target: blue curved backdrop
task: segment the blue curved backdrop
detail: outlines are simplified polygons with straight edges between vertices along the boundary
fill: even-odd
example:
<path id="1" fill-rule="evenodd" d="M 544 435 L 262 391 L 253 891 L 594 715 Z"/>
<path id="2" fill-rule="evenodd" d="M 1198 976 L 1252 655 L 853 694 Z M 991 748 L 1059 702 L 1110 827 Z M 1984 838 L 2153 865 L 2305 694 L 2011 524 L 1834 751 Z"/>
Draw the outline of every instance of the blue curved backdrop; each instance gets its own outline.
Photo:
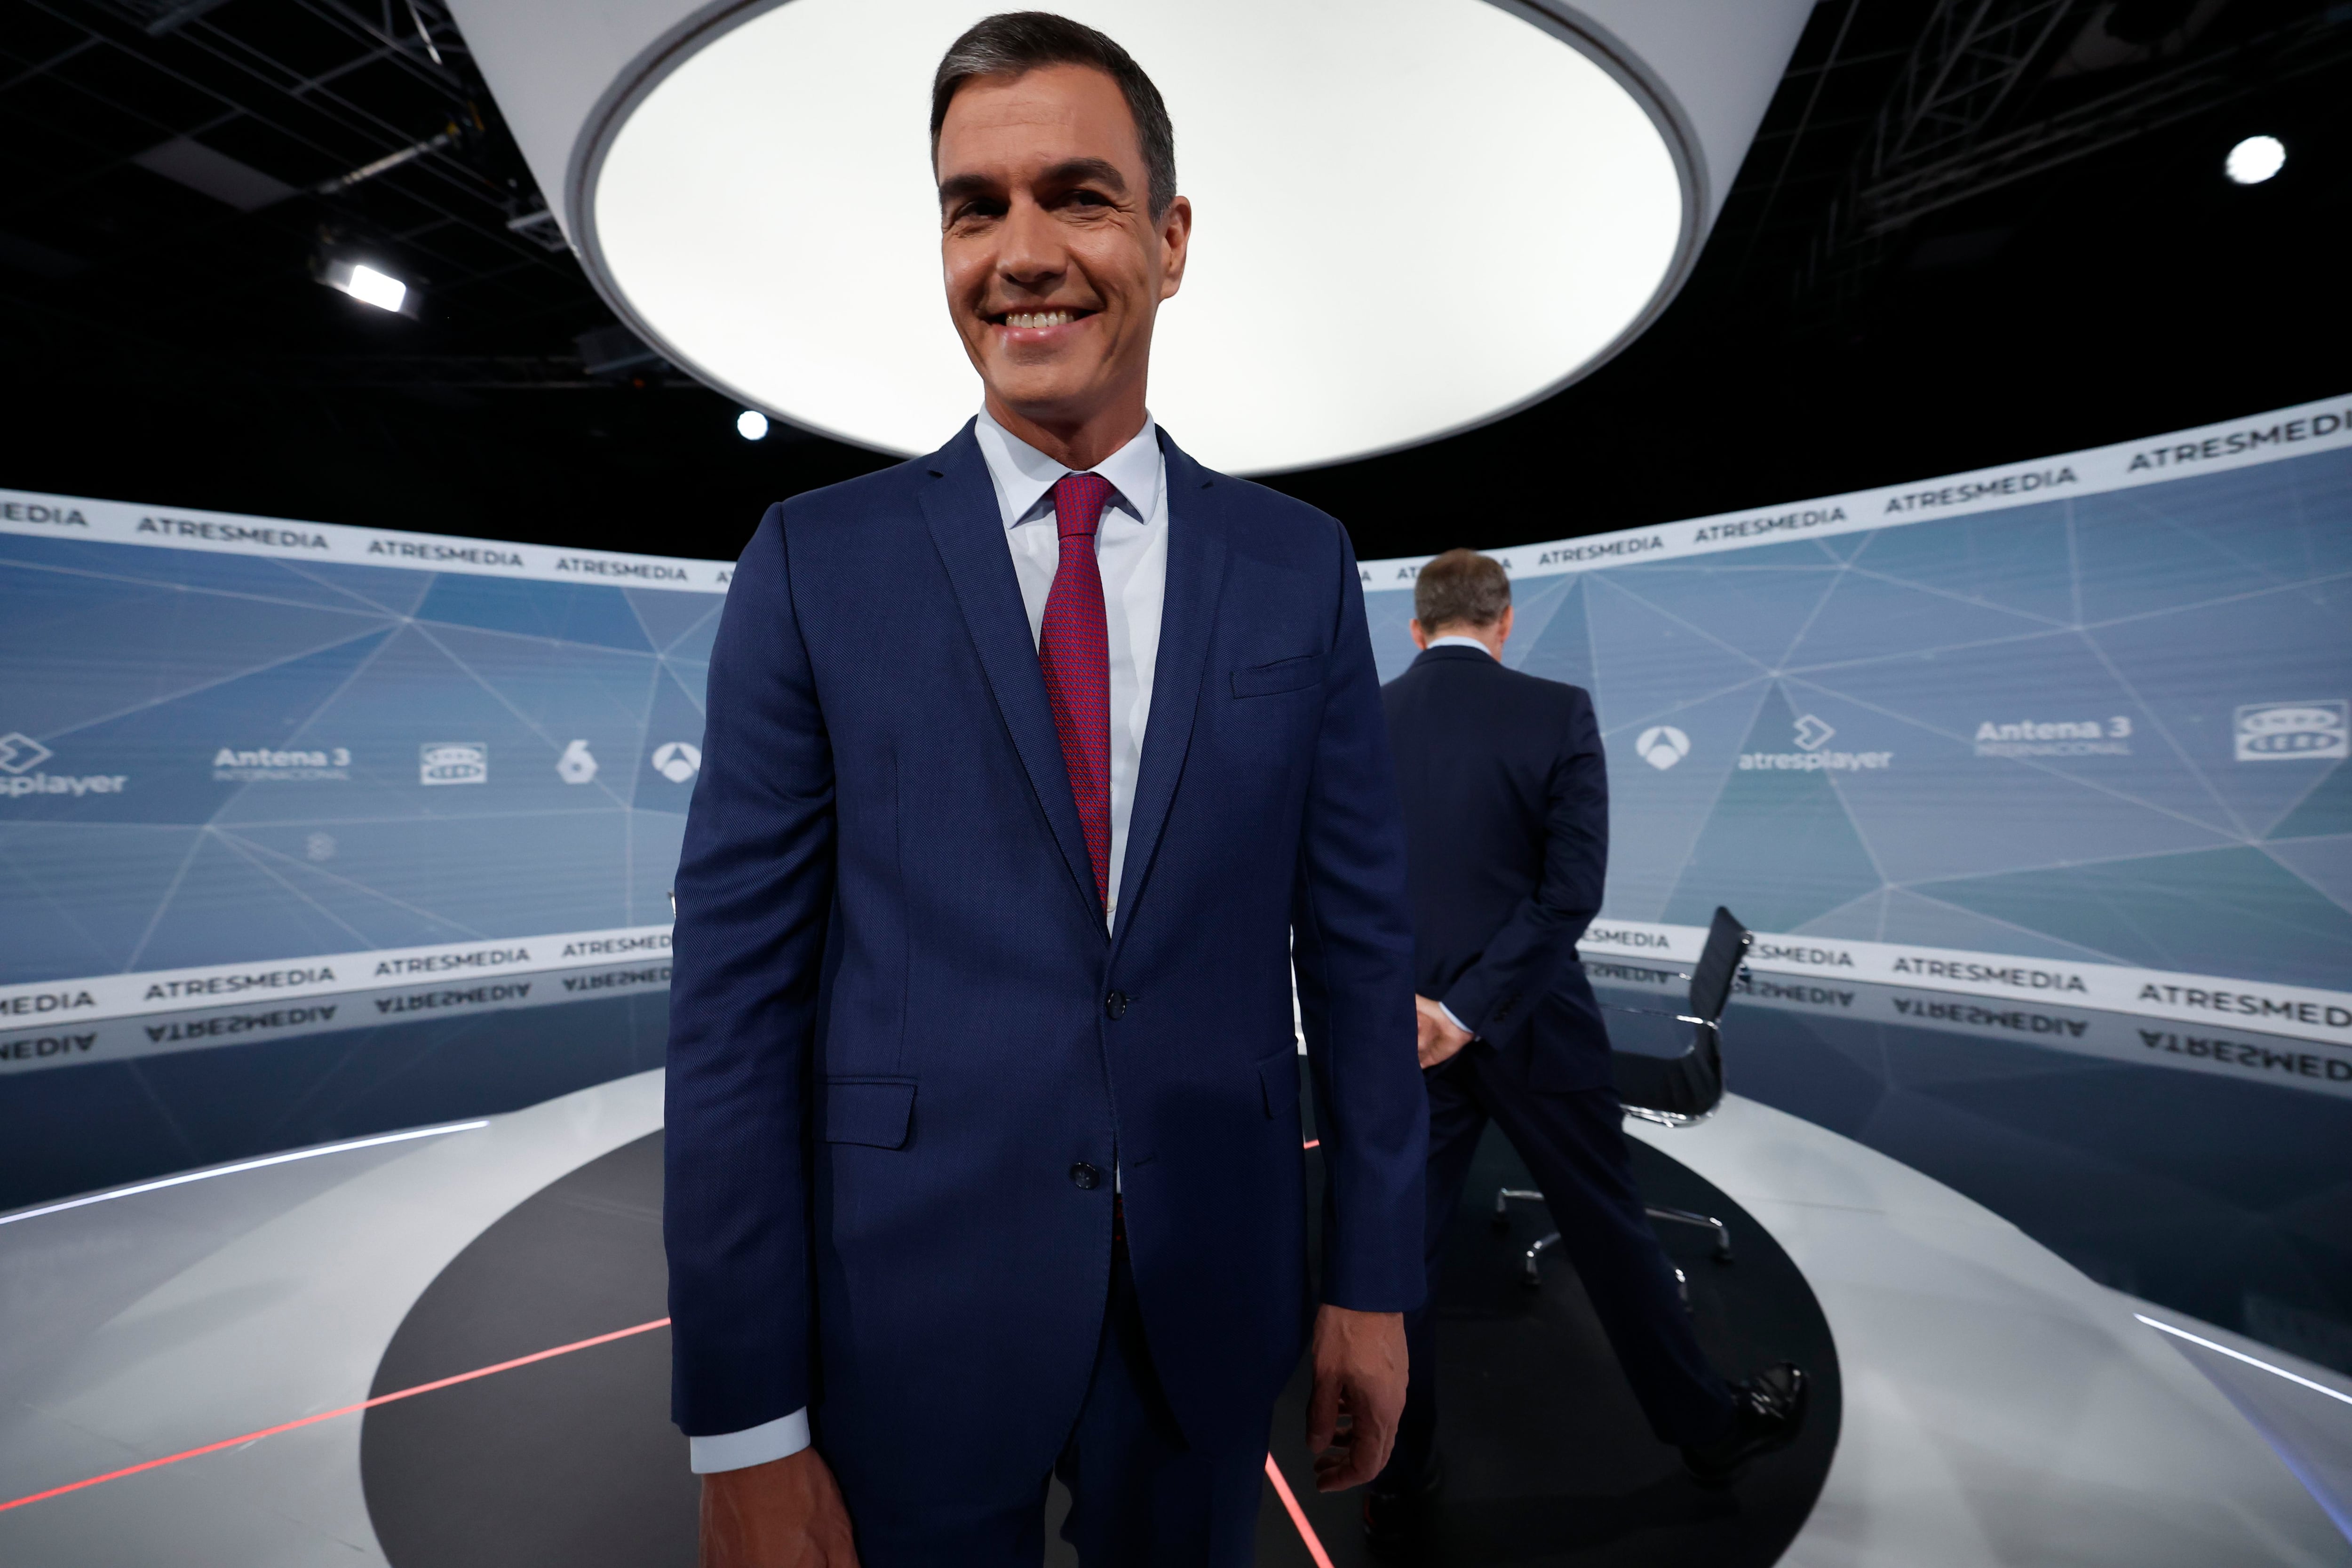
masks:
<path id="1" fill-rule="evenodd" d="M 1883 491 L 1773 514 L 1512 551 L 1519 618 L 1509 662 L 1593 690 L 1610 743 L 1615 826 L 1607 918 L 1694 926 L 1722 902 L 1762 931 L 2213 975 L 2342 992 L 2352 971 L 2352 775 L 2344 760 L 2352 666 L 2352 446 L 2292 445 L 2342 413 L 2007 470 L 1918 492 Z M 661 924 L 698 752 L 706 665 L 726 574 L 709 563 L 595 557 L 257 520 L 166 519 L 119 503 L 0 495 L 0 985 Z M 1367 563 L 1368 604 L 1384 674 L 1407 663 L 1412 563 Z"/>

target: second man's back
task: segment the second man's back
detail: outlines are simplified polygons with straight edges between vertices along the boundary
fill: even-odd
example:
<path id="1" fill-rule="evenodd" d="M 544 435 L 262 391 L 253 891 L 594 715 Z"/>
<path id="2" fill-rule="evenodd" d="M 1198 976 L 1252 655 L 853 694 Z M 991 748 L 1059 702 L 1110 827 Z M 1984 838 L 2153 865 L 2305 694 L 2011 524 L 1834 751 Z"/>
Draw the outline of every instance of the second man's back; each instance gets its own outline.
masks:
<path id="1" fill-rule="evenodd" d="M 1510 670 L 1483 648 L 1452 641 L 1423 651 L 1382 693 L 1407 827 L 1409 875 L 1416 925 L 1415 989 L 1444 1004 L 1464 1026 L 1524 1062 L 1531 1085 L 1549 1090 L 1597 1087 L 1611 1081 L 1607 1036 L 1589 985 L 1576 962 L 1575 943 L 1601 904 L 1608 841 L 1606 763 L 1591 697 L 1583 689 Z"/>

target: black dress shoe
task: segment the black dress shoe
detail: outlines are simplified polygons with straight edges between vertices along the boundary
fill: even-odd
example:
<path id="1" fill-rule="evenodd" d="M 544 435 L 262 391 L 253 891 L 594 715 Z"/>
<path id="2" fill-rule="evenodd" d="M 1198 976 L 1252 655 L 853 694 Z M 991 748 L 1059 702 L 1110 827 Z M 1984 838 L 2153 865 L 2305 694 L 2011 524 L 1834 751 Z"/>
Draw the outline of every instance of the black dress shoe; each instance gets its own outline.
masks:
<path id="1" fill-rule="evenodd" d="M 1377 1483 L 1366 1489 L 1361 1510 L 1362 1526 L 1370 1552 L 1380 1561 L 1410 1563 L 1426 1562 L 1433 1540 L 1438 1501 L 1443 1485 L 1443 1467 L 1433 1464 L 1427 1479 L 1421 1485 L 1406 1489 L 1383 1489 Z"/>
<path id="2" fill-rule="evenodd" d="M 1783 1362 L 1765 1369 L 1748 1381 L 1731 1385 L 1735 1405 L 1733 1426 L 1727 1436 L 1709 1444 L 1685 1447 L 1682 1450 L 1686 1467 L 1703 1486 L 1727 1486 L 1741 1468 L 1759 1456 L 1788 1447 L 1801 1432 L 1809 1404 L 1810 1380 L 1796 1364 Z"/>

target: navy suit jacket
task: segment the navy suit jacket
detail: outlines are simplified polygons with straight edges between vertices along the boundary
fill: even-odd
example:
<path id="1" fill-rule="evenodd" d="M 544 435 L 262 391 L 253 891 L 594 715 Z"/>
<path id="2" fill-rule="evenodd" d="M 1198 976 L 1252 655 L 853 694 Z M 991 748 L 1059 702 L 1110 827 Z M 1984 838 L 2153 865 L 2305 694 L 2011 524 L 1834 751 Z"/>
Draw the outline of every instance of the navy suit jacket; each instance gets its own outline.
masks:
<path id="1" fill-rule="evenodd" d="M 1575 946 L 1602 900 L 1608 843 L 1606 765 L 1591 700 L 1583 689 L 1513 671 L 1480 649 L 1455 646 L 1427 649 L 1381 690 L 1405 811 L 1415 929 L 1415 974 L 1419 993 L 1445 1004 L 1462 1024 L 1518 1062 L 1531 1088 L 1563 1090 L 1598 1087 L 1612 1081 L 1607 1033 Z"/>
<path id="2" fill-rule="evenodd" d="M 1425 1103 L 1415 1069 L 1403 837 L 1355 561 L 1344 530 L 1303 502 L 1202 468 L 1163 437 L 1170 532 L 1163 625 L 1114 932 L 1106 926 L 993 489 L 971 426 L 937 454 L 772 507 L 734 572 L 709 668 L 705 744 L 679 866 L 667 1075 L 667 1211 L 677 1422 L 690 1435 L 739 1431 L 810 1405 L 821 1450 L 867 1494 L 914 1486 L 933 1500 L 996 1496 L 1045 1476 L 1082 1405 L 1108 1299 L 1115 1163 L 1149 1343 L 1173 1411 L 1194 1444 L 1257 1443 L 1311 1321 L 1291 973 L 1295 958 L 1328 1179 L 1322 1300 L 1362 1310 L 1402 1310 L 1419 1302 Z"/>

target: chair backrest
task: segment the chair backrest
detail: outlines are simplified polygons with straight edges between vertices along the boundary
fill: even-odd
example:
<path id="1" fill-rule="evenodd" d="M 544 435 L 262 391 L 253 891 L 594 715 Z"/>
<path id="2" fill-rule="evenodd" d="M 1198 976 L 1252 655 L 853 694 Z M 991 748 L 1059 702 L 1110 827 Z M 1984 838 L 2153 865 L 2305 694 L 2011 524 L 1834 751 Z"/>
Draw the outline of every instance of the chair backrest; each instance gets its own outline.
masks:
<path id="1" fill-rule="evenodd" d="M 1719 1024 L 1741 963 L 1753 941 L 1753 934 L 1726 909 L 1717 908 L 1706 942 L 1692 972 L 1688 996 L 1690 1015 L 1711 1025 Z"/>
<path id="2" fill-rule="evenodd" d="M 1689 1126 L 1706 1120 L 1719 1107 L 1725 1089 L 1718 1026 L 1742 961 L 1754 937 L 1727 910 L 1718 908 L 1690 981 L 1687 1020 L 1694 1035 L 1689 1047 L 1680 1057 L 1660 1058 L 1621 1052 L 1612 1058 L 1613 1075 L 1622 1104 L 1630 1114 L 1671 1126 Z"/>

